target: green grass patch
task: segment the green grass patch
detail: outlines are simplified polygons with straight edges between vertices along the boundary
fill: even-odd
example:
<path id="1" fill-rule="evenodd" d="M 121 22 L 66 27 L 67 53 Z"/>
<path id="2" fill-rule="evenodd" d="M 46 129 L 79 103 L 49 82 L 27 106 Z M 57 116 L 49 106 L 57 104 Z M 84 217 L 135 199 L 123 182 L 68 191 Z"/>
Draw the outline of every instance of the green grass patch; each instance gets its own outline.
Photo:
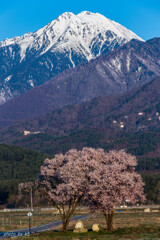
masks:
<path id="1" fill-rule="evenodd" d="M 72 230 L 66 232 L 58 231 L 50 231 L 42 233 L 31 235 L 31 236 L 16 238 L 15 239 L 28 239 L 37 240 L 35 239 L 44 240 L 52 240 L 50 239 L 59 240 L 67 240 L 71 239 L 76 240 L 101 240 L 105 239 L 109 240 L 134 239 L 144 239 L 142 240 L 149 239 L 159 239 L 160 237 L 160 227 L 159 227 L 152 225 L 149 226 L 141 225 L 137 227 L 120 228 L 115 230 L 111 232 L 107 232 L 106 230 L 102 230 L 98 232 L 93 232 L 90 228 L 87 233 L 75 233 L 74 234 Z"/>

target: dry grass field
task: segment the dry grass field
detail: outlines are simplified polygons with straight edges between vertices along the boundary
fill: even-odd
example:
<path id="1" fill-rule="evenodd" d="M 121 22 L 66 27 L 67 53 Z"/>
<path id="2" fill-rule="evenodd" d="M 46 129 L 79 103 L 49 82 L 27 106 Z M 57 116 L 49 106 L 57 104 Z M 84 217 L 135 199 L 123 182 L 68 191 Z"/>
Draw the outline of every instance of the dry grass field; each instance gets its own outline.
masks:
<path id="1" fill-rule="evenodd" d="M 88 229 L 88 233 L 79 234 L 73 233 L 75 222 L 72 222 L 69 227 L 69 231 L 65 233 L 61 232 L 61 225 L 56 229 L 47 232 L 34 234 L 29 236 L 19 237 L 13 239 L 17 240 L 24 240 L 28 239 L 37 240 L 52 240 L 50 239 L 59 240 L 67 240 L 71 239 L 78 240 L 104 240 L 102 239 L 111 240 L 119 240 L 126 239 L 124 240 L 135 239 L 141 239 L 145 240 L 152 239 L 156 239 L 154 240 L 160 239 L 160 212 L 154 211 L 147 213 L 144 212 L 143 209 L 139 210 L 133 209 L 135 210 L 122 210 L 122 212 L 115 212 L 114 221 L 114 231 L 110 232 L 105 231 L 106 227 L 104 216 L 100 214 L 91 213 L 89 218 L 83 220 L 84 226 Z M 52 213 L 39 213 L 39 217 L 38 215 L 33 216 L 32 223 L 33 226 L 38 226 L 47 223 L 59 220 L 59 216 Z M 93 223 L 99 223 L 102 230 L 98 233 L 91 231 Z M 21 227 L 22 228 L 27 227 L 27 222 L 26 225 L 20 225 L 22 226 L 17 225 L 17 228 Z M 17 217 L 17 224 L 19 221 L 18 216 L 15 216 L 15 220 Z M 85 214 L 87 212 L 83 212 L 80 213 Z M 26 216 L 23 220 L 27 220 Z M 78 211 L 77 214 L 80 214 Z"/>
<path id="2" fill-rule="evenodd" d="M 9 212 L 7 213 L 0 213 L 0 232 L 23 229 L 28 228 L 29 224 L 29 219 L 27 215 L 27 212 Z M 41 211 L 37 212 L 34 212 L 32 217 L 31 218 L 31 227 L 34 227 L 43 225 L 60 220 L 60 216 L 54 212 L 53 211 L 49 211 L 43 212 L 45 211 Z"/>

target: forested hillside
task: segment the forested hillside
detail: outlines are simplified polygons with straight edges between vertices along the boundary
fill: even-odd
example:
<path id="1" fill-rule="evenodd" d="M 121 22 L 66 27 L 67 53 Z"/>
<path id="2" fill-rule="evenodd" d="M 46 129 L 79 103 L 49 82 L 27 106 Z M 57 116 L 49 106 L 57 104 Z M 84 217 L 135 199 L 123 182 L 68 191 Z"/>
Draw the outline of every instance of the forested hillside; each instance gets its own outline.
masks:
<path id="1" fill-rule="evenodd" d="M 3 145 L 1 143 L 0 148 L 0 203 L 3 204 L 7 202 L 7 200 L 18 193 L 18 183 L 23 182 L 30 180 L 33 180 L 39 172 L 40 171 L 40 167 L 45 159 L 46 155 L 30 150 L 19 147 Z"/>

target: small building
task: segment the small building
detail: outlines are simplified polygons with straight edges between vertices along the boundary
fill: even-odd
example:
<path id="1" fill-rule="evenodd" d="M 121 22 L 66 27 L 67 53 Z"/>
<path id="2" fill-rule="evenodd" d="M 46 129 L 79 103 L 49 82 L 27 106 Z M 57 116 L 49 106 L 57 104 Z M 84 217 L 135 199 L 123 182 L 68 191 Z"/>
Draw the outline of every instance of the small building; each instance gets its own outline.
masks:
<path id="1" fill-rule="evenodd" d="M 26 130 L 25 129 L 24 134 L 26 136 L 28 135 L 31 134 L 31 132 Z"/>
<path id="2" fill-rule="evenodd" d="M 138 115 L 141 116 L 145 113 L 142 112 L 139 112 Z"/>

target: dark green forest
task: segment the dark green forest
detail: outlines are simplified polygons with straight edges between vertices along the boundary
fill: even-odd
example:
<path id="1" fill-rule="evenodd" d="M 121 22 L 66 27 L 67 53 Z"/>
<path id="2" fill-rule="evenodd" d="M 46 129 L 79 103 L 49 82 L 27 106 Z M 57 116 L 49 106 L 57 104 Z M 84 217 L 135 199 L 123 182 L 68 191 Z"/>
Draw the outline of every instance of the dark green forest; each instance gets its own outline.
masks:
<path id="1" fill-rule="evenodd" d="M 13 195 L 19 194 L 18 193 L 18 189 L 17 187 L 20 182 L 25 182 L 30 180 L 34 180 L 34 179 L 39 172 L 40 171 L 40 167 L 47 155 L 41 154 L 32 150 L 25 149 L 21 147 L 9 146 L 1 144 L 0 147 L 0 203 L 2 204 L 6 203 L 9 198 Z"/>

